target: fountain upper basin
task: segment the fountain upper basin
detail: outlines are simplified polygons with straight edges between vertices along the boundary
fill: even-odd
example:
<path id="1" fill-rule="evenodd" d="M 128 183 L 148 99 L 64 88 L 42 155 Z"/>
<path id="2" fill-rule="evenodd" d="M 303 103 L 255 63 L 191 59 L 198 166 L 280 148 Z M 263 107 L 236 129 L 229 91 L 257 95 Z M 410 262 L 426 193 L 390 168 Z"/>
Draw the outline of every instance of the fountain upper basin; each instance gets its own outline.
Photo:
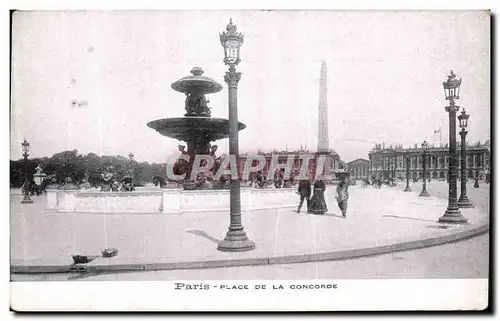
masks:
<path id="1" fill-rule="evenodd" d="M 157 131 L 161 134 L 168 137 L 184 141 L 197 134 L 203 134 L 207 136 L 211 142 L 213 141 L 229 137 L 229 120 L 220 118 L 202 117 L 192 116 L 190 117 L 168 118 L 155 120 L 148 123 L 147 126 Z M 240 122 L 238 124 L 238 129 L 242 131 L 247 126 Z"/>

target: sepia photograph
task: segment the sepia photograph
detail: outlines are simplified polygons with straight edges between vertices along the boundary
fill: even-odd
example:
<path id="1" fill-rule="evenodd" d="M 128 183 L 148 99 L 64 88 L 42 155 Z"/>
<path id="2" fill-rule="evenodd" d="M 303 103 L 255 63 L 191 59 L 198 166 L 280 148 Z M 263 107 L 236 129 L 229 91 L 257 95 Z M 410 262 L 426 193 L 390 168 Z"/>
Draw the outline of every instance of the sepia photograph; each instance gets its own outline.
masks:
<path id="1" fill-rule="evenodd" d="M 491 12 L 486 10 L 371 10 L 15 10 L 11 12 L 10 77 L 10 262 L 11 310 L 18 311 L 322 311 L 483 310 L 489 308 L 491 165 Z"/>

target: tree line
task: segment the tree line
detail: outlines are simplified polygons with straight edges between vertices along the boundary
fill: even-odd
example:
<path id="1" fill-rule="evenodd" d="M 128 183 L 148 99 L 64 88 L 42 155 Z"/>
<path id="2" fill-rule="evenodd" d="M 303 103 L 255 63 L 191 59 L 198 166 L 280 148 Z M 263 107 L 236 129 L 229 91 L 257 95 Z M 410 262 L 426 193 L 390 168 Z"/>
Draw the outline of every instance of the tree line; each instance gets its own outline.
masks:
<path id="1" fill-rule="evenodd" d="M 54 174 L 58 183 L 62 183 L 66 177 L 70 177 L 74 182 L 80 182 L 86 177 L 91 184 L 100 184 L 101 175 L 109 166 L 113 166 L 119 179 L 131 172 L 134 185 L 142 185 L 152 181 L 152 176 L 165 176 L 165 164 L 152 163 L 146 162 L 138 162 L 122 156 L 100 156 L 94 153 L 83 154 L 79 154 L 77 150 L 70 150 L 57 153 L 50 157 L 34 158 L 29 158 L 26 163 L 24 159 L 10 161 L 10 187 L 21 187 L 27 172 L 29 180 L 33 180 L 33 176 L 35 169 L 39 164 L 42 168 L 44 173 L 48 175 Z"/>

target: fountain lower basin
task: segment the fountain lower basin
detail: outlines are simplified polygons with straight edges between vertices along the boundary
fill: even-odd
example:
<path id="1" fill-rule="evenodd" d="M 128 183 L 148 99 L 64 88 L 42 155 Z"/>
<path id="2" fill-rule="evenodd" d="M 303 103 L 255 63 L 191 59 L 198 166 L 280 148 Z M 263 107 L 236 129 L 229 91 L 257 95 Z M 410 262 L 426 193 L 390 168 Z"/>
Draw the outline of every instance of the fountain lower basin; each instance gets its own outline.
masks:
<path id="1" fill-rule="evenodd" d="M 172 214 L 229 211 L 230 190 L 186 190 L 175 188 L 143 191 L 123 192 L 108 192 L 92 191 L 47 189 L 47 200 L 46 209 L 62 213 L 126 214 Z M 242 211 L 248 211 L 295 207 L 298 201 L 296 192 L 296 188 L 266 189 L 261 189 L 249 187 L 241 187 L 241 205 Z"/>

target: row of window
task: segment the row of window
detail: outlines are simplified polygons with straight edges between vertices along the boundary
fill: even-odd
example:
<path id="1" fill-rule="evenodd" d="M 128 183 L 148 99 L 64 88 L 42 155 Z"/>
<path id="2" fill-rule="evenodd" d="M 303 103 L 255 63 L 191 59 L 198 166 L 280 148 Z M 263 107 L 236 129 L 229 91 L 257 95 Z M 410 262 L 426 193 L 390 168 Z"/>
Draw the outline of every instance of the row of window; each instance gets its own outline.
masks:
<path id="1" fill-rule="evenodd" d="M 378 157 L 373 160 L 377 163 L 383 163 L 386 167 L 388 163 L 392 165 L 396 162 L 398 167 L 406 167 L 406 161 L 405 156 L 386 156 L 382 158 Z M 486 153 L 482 154 L 477 154 L 467 155 L 467 163 L 471 168 L 474 163 L 479 164 L 489 165 L 489 155 Z M 428 164 L 432 164 L 435 167 L 444 167 L 444 164 L 448 164 L 448 160 L 449 156 L 445 155 L 441 156 L 430 156 L 430 159 L 427 160 Z M 411 167 L 422 166 L 423 155 L 418 156 L 410 156 L 410 161 Z M 462 156 L 458 155 L 458 161 L 460 162 L 461 157 Z"/>
<path id="2" fill-rule="evenodd" d="M 430 172 L 426 172 L 426 176 L 429 178 L 439 179 L 444 179 L 447 171 L 432 171 Z M 470 170 L 466 172 L 468 178 L 473 178 L 478 177 L 479 179 L 483 179 L 485 175 L 484 171 L 476 170 Z M 354 177 L 363 177 L 374 176 L 377 178 L 388 175 L 393 177 L 392 173 L 388 173 L 381 171 L 383 172 L 374 172 L 367 176 L 365 175 L 359 175 Z M 415 171 L 410 174 L 410 177 L 414 179 L 423 177 L 423 172 L 419 172 Z M 407 176 L 400 173 L 396 173 L 395 177 L 403 180 Z"/>
<path id="3" fill-rule="evenodd" d="M 467 167 L 489 167 L 489 158 L 484 156 L 484 158 L 479 155 L 476 157 L 475 162 L 471 154 L 467 158 Z M 427 167 L 434 168 L 444 168 L 448 166 L 449 160 L 448 155 L 443 157 L 434 157 L 426 162 Z M 383 161 L 381 166 L 380 163 L 382 162 L 372 162 L 372 167 L 381 168 L 393 167 L 395 163 L 393 158 L 386 158 L 384 163 Z M 410 159 L 410 168 L 423 168 L 422 156 L 412 156 Z M 401 156 L 399 156 L 396 164 L 396 168 L 406 168 L 406 165 L 401 158 Z M 459 166 L 461 163 L 460 156 L 457 161 Z"/>

